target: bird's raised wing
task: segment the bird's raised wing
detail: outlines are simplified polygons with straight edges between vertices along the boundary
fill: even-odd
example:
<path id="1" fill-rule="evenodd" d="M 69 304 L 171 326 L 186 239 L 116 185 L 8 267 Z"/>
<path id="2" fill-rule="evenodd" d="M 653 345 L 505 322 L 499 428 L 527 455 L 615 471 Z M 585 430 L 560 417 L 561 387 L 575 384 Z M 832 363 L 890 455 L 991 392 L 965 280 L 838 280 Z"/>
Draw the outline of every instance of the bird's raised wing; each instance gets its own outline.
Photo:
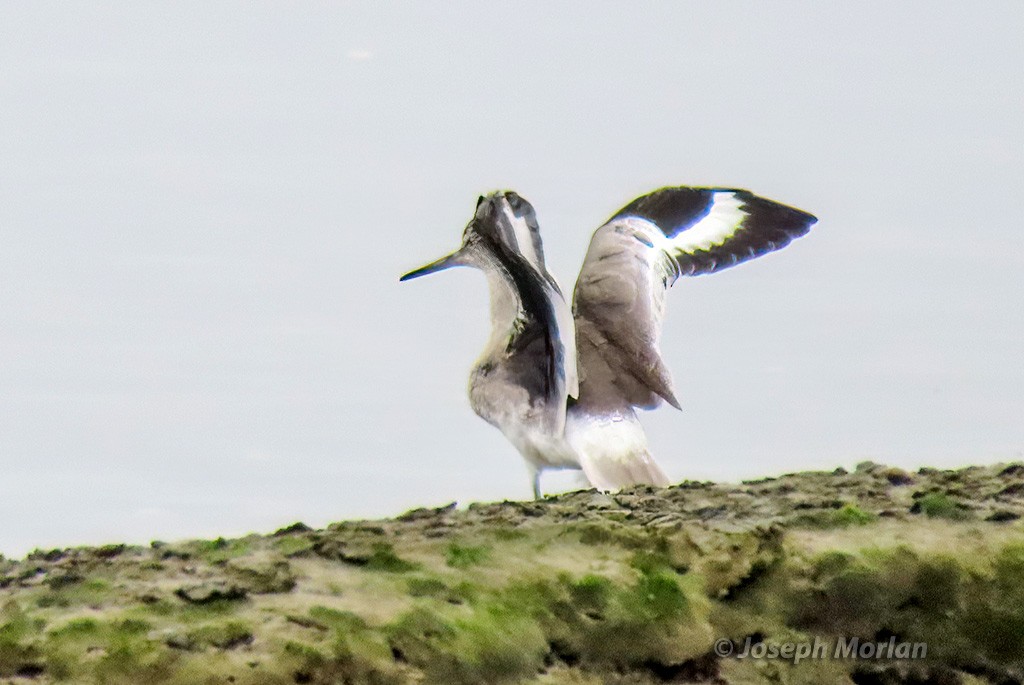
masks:
<path id="1" fill-rule="evenodd" d="M 553 310 L 559 333 L 558 338 L 563 350 L 564 361 L 561 365 L 567 394 L 574 398 L 578 395 L 577 367 L 572 315 L 558 283 L 546 268 L 538 220 L 533 205 L 513 191 L 503 191 L 481 199 L 477 208 L 479 213 L 483 202 L 495 203 L 494 209 L 489 211 L 485 208 L 484 215 L 492 217 L 495 232 L 508 252 L 518 254 L 543 281 L 543 288 Z M 499 198 L 504 200 L 504 204 L 496 203 Z"/>
<path id="2" fill-rule="evenodd" d="M 653 408 L 663 399 L 678 408 L 669 373 L 658 350 L 666 290 L 680 277 L 715 272 L 780 248 L 807 232 L 817 219 L 808 213 L 735 189 L 676 187 L 659 189 L 626 205 L 594 233 L 576 285 L 573 306 L 576 327 L 580 382 L 579 404 L 597 411 L 617 409 L 627 406 Z"/>
<path id="3" fill-rule="evenodd" d="M 480 199 L 473 219 L 467 228 L 464 244 L 488 275 L 491 286 L 492 324 L 497 334 L 485 354 L 492 363 L 477 368 L 486 368 L 499 362 L 504 377 L 525 392 L 541 428 L 552 435 L 562 436 L 565 426 L 567 398 L 578 395 L 577 368 L 571 311 L 556 281 L 546 269 L 536 215 L 530 203 L 512 191 L 498 191 Z M 477 380 L 478 402 L 482 402 L 481 382 Z"/>

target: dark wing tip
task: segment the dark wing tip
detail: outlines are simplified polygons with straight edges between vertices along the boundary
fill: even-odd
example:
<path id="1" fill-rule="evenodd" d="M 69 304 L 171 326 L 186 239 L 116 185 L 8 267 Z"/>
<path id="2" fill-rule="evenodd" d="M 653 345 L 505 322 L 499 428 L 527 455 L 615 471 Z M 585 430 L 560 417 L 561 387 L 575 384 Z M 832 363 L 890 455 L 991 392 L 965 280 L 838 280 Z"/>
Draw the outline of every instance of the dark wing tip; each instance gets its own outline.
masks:
<path id="1" fill-rule="evenodd" d="M 743 210 L 750 215 L 744 222 L 745 228 L 756 231 L 760 230 L 780 232 L 785 234 L 791 239 L 806 234 L 818 220 L 816 216 L 797 208 L 758 196 L 748 191 L 737 191 L 737 197 L 743 201 Z"/>
<path id="2" fill-rule="evenodd" d="M 736 231 L 722 243 L 706 249 L 676 251 L 673 255 L 679 267 L 680 274 L 690 276 L 716 272 L 783 248 L 795 239 L 805 235 L 817 221 L 817 217 L 804 211 L 754 194 L 745 190 L 730 190 L 740 202 L 741 218 L 736 225 Z"/>

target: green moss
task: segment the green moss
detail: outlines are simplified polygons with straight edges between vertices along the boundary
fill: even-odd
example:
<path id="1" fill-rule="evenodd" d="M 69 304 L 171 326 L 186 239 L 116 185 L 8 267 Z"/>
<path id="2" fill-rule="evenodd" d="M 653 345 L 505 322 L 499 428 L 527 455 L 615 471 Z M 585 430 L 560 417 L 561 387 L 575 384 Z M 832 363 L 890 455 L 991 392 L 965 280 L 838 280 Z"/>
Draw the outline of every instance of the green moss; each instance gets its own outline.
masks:
<path id="1" fill-rule="evenodd" d="M 38 636 L 43 627 L 41 623 L 32 619 L 14 600 L 7 602 L 0 611 L 0 676 L 13 676 L 27 668 L 36 668 L 41 662 L 42 653 L 38 646 Z"/>
<path id="2" fill-rule="evenodd" d="M 372 551 L 364 567 L 369 570 L 390 572 L 397 573 L 404 573 L 417 569 L 418 565 L 414 563 L 406 561 L 398 556 L 391 545 L 387 543 L 374 543 Z"/>
<path id="3" fill-rule="evenodd" d="M 865 525 L 873 522 L 878 518 L 875 514 L 865 511 L 855 504 L 847 503 L 840 508 L 831 512 L 831 520 L 833 525 L 838 527 L 857 526 Z"/>
<path id="4" fill-rule="evenodd" d="M 639 534 L 632 529 L 613 522 L 588 522 L 574 525 L 570 529 L 579 535 L 580 542 L 586 545 L 614 545 L 629 549 L 643 549 L 648 540 L 647 536 Z"/>
<path id="5" fill-rule="evenodd" d="M 389 683 L 395 681 L 395 670 L 390 646 L 380 632 L 368 626 L 363 618 L 353 613 L 316 605 L 309 610 L 309 619 L 325 629 L 333 631 L 333 642 L 329 651 L 321 652 L 322 659 L 306 659 L 306 668 L 313 675 L 327 682 L 380 683 Z"/>
<path id="6" fill-rule="evenodd" d="M 200 540 L 189 543 L 188 548 L 197 557 L 202 559 L 211 564 L 219 564 L 246 554 L 251 550 L 252 541 L 248 538 L 227 540 L 221 537 L 211 541 Z"/>
<path id="7" fill-rule="evenodd" d="M 112 627 L 115 632 L 127 635 L 141 635 L 146 633 L 152 629 L 152 625 L 146 621 L 137 619 L 127 618 L 113 622 Z"/>
<path id="8" fill-rule="evenodd" d="M 385 685 L 405 683 L 407 679 L 399 676 L 398 670 L 395 666 L 391 646 L 379 632 L 371 629 L 356 615 L 345 616 L 336 630 L 333 648 L 333 673 L 341 682 L 368 683 L 376 685 Z"/>
<path id="9" fill-rule="evenodd" d="M 94 673 L 97 681 L 113 685 L 133 683 L 161 683 L 166 681 L 173 675 L 178 657 L 161 643 L 148 640 L 142 635 L 114 634 L 106 646 L 106 654 L 95 664 Z"/>
<path id="10" fill-rule="evenodd" d="M 312 550 L 313 542 L 307 537 L 291 535 L 274 539 L 274 548 L 280 553 L 285 556 L 297 556 Z"/>
<path id="11" fill-rule="evenodd" d="M 351 612 L 338 610 L 318 605 L 311 608 L 308 613 L 311 618 L 316 621 L 325 626 L 344 631 L 354 631 L 363 630 L 367 627 L 365 621 L 359 616 Z"/>
<path id="12" fill-rule="evenodd" d="M 446 552 L 446 562 L 448 566 L 455 568 L 463 569 L 483 563 L 489 558 L 490 552 L 490 548 L 486 546 L 463 545 L 453 542 L 448 545 Z"/>
<path id="13" fill-rule="evenodd" d="M 1022 587 L 1022 579 L 1024 579 L 1024 543 L 1010 543 L 1003 547 L 994 558 L 992 564 L 994 575 L 994 581 L 999 590 L 1011 596 L 1018 597 L 1024 594 L 1024 587 Z"/>
<path id="14" fill-rule="evenodd" d="M 223 649 L 230 649 L 252 642 L 254 635 L 252 628 L 249 624 L 241 621 L 228 621 L 221 623 L 213 623 L 200 626 L 188 632 L 187 637 L 188 643 L 200 649 L 208 646 Z"/>
<path id="15" fill-rule="evenodd" d="M 629 561 L 630 566 L 643 574 L 647 574 L 671 568 L 669 557 L 662 549 L 642 549 L 634 552 Z"/>
<path id="16" fill-rule="evenodd" d="M 88 578 L 74 583 L 64 582 L 56 583 L 52 587 L 38 595 L 36 599 L 36 605 L 41 608 L 48 608 L 52 607 L 63 608 L 86 605 L 99 605 L 110 598 L 112 589 L 110 584 L 107 580 L 100 578 Z"/>
<path id="17" fill-rule="evenodd" d="M 457 583 L 451 586 L 433 577 L 413 577 L 408 582 L 409 594 L 415 597 L 427 597 L 453 604 L 462 604 L 473 601 L 479 594 L 478 588 L 473 584 L 466 582 Z"/>
<path id="18" fill-rule="evenodd" d="M 818 579 L 824 576 L 831 576 L 836 574 L 847 568 L 855 561 L 855 557 L 851 554 L 846 552 L 831 551 L 821 554 L 812 560 L 812 578 Z"/>
<path id="19" fill-rule="evenodd" d="M 563 611 L 555 614 L 561 619 L 557 624 L 548 624 L 549 638 L 562 654 L 599 669 L 611 666 L 618 669 L 644 668 L 643 664 L 672 664 L 701 654 L 709 648 L 710 628 L 704 615 L 698 611 L 689 593 L 696 591 L 694 586 L 687 590 L 680 583 L 680 576 L 668 570 L 658 569 L 640 574 L 634 583 L 624 586 L 586 576 L 569 587 L 573 612 Z"/>
<path id="20" fill-rule="evenodd" d="M 526 537 L 526 533 L 517 528 L 496 527 L 492 533 L 496 540 L 503 541 L 509 541 L 522 539 Z"/>
<path id="21" fill-rule="evenodd" d="M 529 617 L 504 604 L 498 604 L 476 613 L 470 618 L 457 622 L 457 632 L 453 653 L 467 656 L 462 668 L 456 669 L 455 678 L 448 682 L 485 682 L 489 683 L 512 682 L 536 673 L 541 669 L 548 646 L 546 638 L 539 625 Z"/>
<path id="22" fill-rule="evenodd" d="M 64 637 L 73 637 L 96 634 L 98 632 L 100 625 L 98 621 L 92 618 L 76 618 L 51 631 L 51 636 L 59 638 Z"/>
<path id="23" fill-rule="evenodd" d="M 157 616 L 168 616 L 174 613 L 178 605 L 164 598 L 148 598 L 147 600 L 141 601 L 137 607 L 139 613 Z"/>
<path id="24" fill-rule="evenodd" d="M 922 553 L 905 548 L 869 549 L 854 555 L 821 555 L 811 566 L 812 586 L 802 586 L 800 574 L 791 568 L 784 576 L 789 588 L 785 603 L 795 607 L 788 621 L 793 627 L 818 634 L 857 636 L 867 640 L 884 633 L 897 634 L 901 640 L 928 643 L 929 659 L 955 664 L 975 662 L 981 656 L 989 662 L 1015 668 L 1024 658 L 1024 645 L 1018 637 L 1024 633 L 1024 590 L 1020 582 L 1024 568 L 1024 546 L 1010 544 L 996 554 L 989 568 L 977 567 L 978 560 L 963 561 L 950 556 Z"/>
<path id="25" fill-rule="evenodd" d="M 643 574 L 634 587 L 623 596 L 624 602 L 631 613 L 644 620 L 658 621 L 679 617 L 687 613 L 688 601 L 674 574 L 661 571 Z"/>
<path id="26" fill-rule="evenodd" d="M 499 601 L 473 611 L 468 617 L 449 619 L 422 608 L 409 612 L 387 628 L 391 647 L 401 659 L 415 665 L 425 673 L 427 682 L 442 682 L 457 685 L 473 683 L 495 683 L 516 682 L 539 671 L 548 648 L 543 631 L 538 624 L 518 608 Z"/>
<path id="27" fill-rule="evenodd" d="M 238 610 L 238 604 L 235 600 L 227 599 L 219 599 L 200 604 L 182 603 L 178 606 L 176 614 L 179 619 L 186 623 L 197 623 L 228 615 L 235 614 Z"/>
<path id="28" fill-rule="evenodd" d="M 414 577 L 407 580 L 408 593 L 414 597 L 440 597 L 446 595 L 450 588 L 443 582 L 435 578 L 430 578 Z"/>
<path id="29" fill-rule="evenodd" d="M 568 585 L 572 603 L 582 610 L 593 614 L 605 611 L 608 605 L 614 589 L 613 584 L 606 578 L 595 575 L 587 575 L 576 581 L 569 581 Z"/>
<path id="30" fill-rule="evenodd" d="M 229 562 L 226 568 L 230 577 L 248 593 L 259 594 L 267 594 L 288 592 L 295 588 L 297 581 L 289 563 L 281 558 L 271 562 L 263 561 L 241 560 Z"/>
<path id="31" fill-rule="evenodd" d="M 287 641 L 284 646 L 284 650 L 285 654 L 300 659 L 305 665 L 316 667 L 326 662 L 327 658 L 323 651 L 317 647 L 308 643 L 297 641 Z"/>
<path id="32" fill-rule="evenodd" d="M 295 641 L 286 641 L 283 649 L 284 655 L 282 661 L 287 664 L 294 675 L 293 682 L 318 682 L 314 679 L 318 671 L 323 669 L 328 662 L 328 657 L 319 647 L 305 642 Z"/>
<path id="33" fill-rule="evenodd" d="M 575 501 L 550 500 L 522 529 L 507 529 L 489 517 L 471 521 L 452 541 L 421 536 L 423 522 L 339 525 L 329 534 L 297 533 L 265 539 L 217 540 L 156 546 L 152 554 L 135 549 L 47 552 L 24 562 L 0 562 L 1 592 L 19 600 L 0 610 L 0 682 L 35 673 L 39 682 L 177 685 L 285 685 L 296 682 L 383 685 L 414 682 L 631 685 L 692 679 L 792 683 L 910 680 L 931 682 L 935 674 L 975 682 L 963 669 L 1009 683 L 1024 665 L 1024 543 L 1000 544 L 1023 530 L 1017 525 L 948 526 L 938 534 L 928 516 L 950 519 L 971 515 L 965 500 L 979 492 L 965 482 L 919 474 L 918 514 L 864 531 L 838 530 L 872 523 L 881 507 L 899 507 L 910 493 L 887 486 L 880 476 L 851 478 L 845 497 L 865 504 L 798 510 L 812 529 L 782 536 L 786 526 L 765 524 L 760 501 L 747 518 L 745 494 L 734 519 L 644 525 L 647 515 L 613 520 L 588 510 L 583 521 L 574 520 Z M 928 664 L 867 664 L 826 661 L 800 663 L 705 659 L 716 637 L 738 640 L 757 633 L 774 642 L 843 636 L 928 643 Z M 173 597 L 172 589 L 185 582 L 244 587 L 250 599 L 196 604 Z M 697 509 L 723 493 L 670 491 L 665 498 L 686 495 L 684 510 Z M 987 496 L 1017 485 L 998 481 L 977 497 L 979 518 L 993 506 Z M 833 487 L 832 477 L 821 476 L 814 492 L 799 492 L 800 501 L 822 502 L 821 487 Z M 303 558 L 284 563 L 281 556 L 313 550 L 309 537 L 332 543 Z M 362 616 L 335 607 L 360 607 L 377 597 L 380 592 L 387 600 Z M 852 548 L 874 530 L 877 547 Z M 999 507 L 1013 508 L 1013 490 L 998 496 Z M 780 503 L 772 520 L 786 520 L 789 499 Z M 288 595 L 295 577 L 302 577 L 302 594 Z M 307 600 L 318 595 L 327 606 L 308 607 Z M 912 543 L 894 547 L 888 533 Z M 393 606 L 413 609 L 393 618 Z M 896 493 L 887 505 L 881 493 Z"/>
<path id="34" fill-rule="evenodd" d="M 912 509 L 913 513 L 922 513 L 931 518 L 940 518 L 952 520 L 966 520 L 971 518 L 971 512 L 961 503 L 944 493 L 932 492 L 924 495 L 918 499 Z"/>
<path id="35" fill-rule="evenodd" d="M 1019 637 L 1024 634 L 1024 545 L 1017 543 L 1011 543 L 1002 548 L 991 563 L 991 575 L 973 576 L 966 588 L 964 630 L 976 649 L 994 661 L 1002 663 L 1020 663 L 1024 658 L 1024 644 Z"/>
<path id="36" fill-rule="evenodd" d="M 484 682 L 508 680 L 530 673 L 544 654 L 554 652 L 560 660 L 589 664 L 594 667 L 638 668 L 650 661 L 667 664 L 704 653 L 710 646 L 710 628 L 703 613 L 698 612 L 689 593 L 697 591 L 695 581 L 688 590 L 681 585 L 679 576 L 659 563 L 641 565 L 648 571 L 638 573 L 635 581 L 624 586 L 600 575 L 590 574 L 577 578 L 562 573 L 555 582 L 538 578 L 519 580 L 479 597 L 467 618 L 462 613 L 447 619 L 445 613 L 418 611 L 407 616 L 398 634 L 399 650 L 412 649 L 412 662 L 426 664 L 439 681 Z M 497 663 L 493 654 L 499 646 L 511 644 L 525 647 L 514 662 Z M 451 664 L 468 662 L 483 669 L 467 672 Z M 412 644 L 402 647 L 403 639 Z"/>
<path id="37" fill-rule="evenodd" d="M 119 556 L 127 550 L 127 545 L 120 543 L 113 544 L 109 544 L 98 547 L 95 551 L 96 556 L 107 559 Z"/>
<path id="38" fill-rule="evenodd" d="M 837 509 L 829 509 L 801 514 L 792 520 L 796 526 L 825 529 L 842 528 L 865 525 L 875 522 L 878 518 L 876 514 L 866 511 L 854 503 L 847 503 Z"/>

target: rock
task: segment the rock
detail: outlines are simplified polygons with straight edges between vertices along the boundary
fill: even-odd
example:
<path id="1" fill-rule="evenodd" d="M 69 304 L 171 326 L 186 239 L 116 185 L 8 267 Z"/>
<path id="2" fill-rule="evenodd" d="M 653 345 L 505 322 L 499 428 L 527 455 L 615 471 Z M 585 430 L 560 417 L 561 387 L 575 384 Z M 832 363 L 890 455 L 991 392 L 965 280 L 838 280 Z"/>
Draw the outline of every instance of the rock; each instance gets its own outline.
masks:
<path id="1" fill-rule="evenodd" d="M 340 561 L 357 566 L 366 565 L 373 556 L 373 545 L 368 542 L 352 542 L 334 537 L 324 537 L 314 542 L 312 547 L 313 553 L 324 559 Z"/>
<path id="2" fill-rule="evenodd" d="M 1024 490 L 1024 483 L 1013 483 L 1000 490 L 998 494 L 1003 496 L 1012 497 L 1018 497 Z"/>
<path id="3" fill-rule="evenodd" d="M 740 483 L 686 483 L 659 490 L 641 487 L 610 494 L 582 490 L 532 502 L 501 502 L 414 509 L 395 519 L 335 523 L 321 531 L 298 522 L 265 536 L 225 539 L 35 551 L 28 560 L 0 560 L 0 635 L 0 682 L 108 682 L 115 667 L 118 682 L 154 682 L 185 663 L 189 682 L 343 682 L 359 685 L 422 682 L 653 685 L 660 682 L 813 683 L 1019 682 L 1019 653 L 995 660 L 989 644 L 1017 646 L 1024 613 L 1016 594 L 1023 557 L 1018 534 L 1024 518 L 1024 464 L 912 472 L 867 462 L 856 471 L 800 473 Z M 708 650 L 721 637 L 738 650 L 746 637 L 758 644 L 853 634 L 888 640 L 896 629 L 908 641 L 947 637 L 955 649 L 929 648 L 928 662 L 903 663 L 808 659 L 799 663 L 715 658 Z"/>
<path id="4" fill-rule="evenodd" d="M 80 583 L 85 580 L 85 576 L 73 570 L 60 573 L 49 574 L 43 582 L 52 590 L 58 590 Z"/>
<path id="5" fill-rule="evenodd" d="M 233 601 L 245 599 L 248 593 L 245 589 L 236 584 L 223 581 L 211 581 L 183 586 L 175 590 L 175 595 L 188 603 L 201 605 L 208 604 L 222 600 Z"/>
<path id="6" fill-rule="evenodd" d="M 157 640 L 161 641 L 169 647 L 173 649 L 184 651 L 194 651 L 197 647 L 196 643 L 185 633 L 177 630 L 168 630 L 154 633 L 149 636 L 151 640 Z"/>
<path id="7" fill-rule="evenodd" d="M 408 511 L 396 517 L 398 520 L 406 522 L 435 518 L 442 516 L 455 510 L 457 503 L 453 501 L 446 505 L 435 508 L 419 508 Z"/>
<path id="8" fill-rule="evenodd" d="M 110 544 L 99 547 L 95 551 L 95 555 L 102 559 L 110 559 L 121 555 L 128 547 L 124 544 Z"/>
<path id="9" fill-rule="evenodd" d="M 35 561 L 57 562 L 64 558 L 68 554 L 69 550 L 56 548 L 49 550 L 40 550 L 38 549 L 28 554 L 27 559 Z"/>
<path id="10" fill-rule="evenodd" d="M 1007 466 L 1000 471 L 998 475 L 1001 477 L 1018 476 L 1024 473 L 1024 464 L 1018 463 L 1014 463 Z"/>
<path id="11" fill-rule="evenodd" d="M 293 534 L 310 532 L 314 529 L 302 522 L 297 522 L 277 530 L 272 535 L 275 537 L 280 537 Z"/>
<path id="12" fill-rule="evenodd" d="M 240 588 L 251 594 L 266 594 L 288 592 L 296 586 L 296 579 L 287 561 L 279 560 L 273 561 L 244 559 L 246 560 L 232 560 L 227 563 L 226 570 L 228 574 Z"/>
<path id="13" fill-rule="evenodd" d="M 896 486 L 902 486 L 914 484 L 914 479 L 910 474 L 903 470 L 895 467 L 889 467 L 883 473 L 883 475 L 890 484 Z"/>

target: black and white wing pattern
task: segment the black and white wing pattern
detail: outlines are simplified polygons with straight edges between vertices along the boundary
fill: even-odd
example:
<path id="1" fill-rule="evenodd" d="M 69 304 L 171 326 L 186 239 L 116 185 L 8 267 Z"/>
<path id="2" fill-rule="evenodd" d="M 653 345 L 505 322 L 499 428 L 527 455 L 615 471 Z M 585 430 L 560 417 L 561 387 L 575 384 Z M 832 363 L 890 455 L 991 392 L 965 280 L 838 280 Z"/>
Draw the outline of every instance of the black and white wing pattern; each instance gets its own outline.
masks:
<path id="1" fill-rule="evenodd" d="M 738 189 L 675 187 L 659 189 L 626 205 L 594 233 L 575 289 L 573 306 L 577 335 L 581 408 L 602 411 L 630 406 L 652 408 L 664 400 L 678 408 L 670 376 L 658 350 L 666 290 L 681 276 L 712 273 L 778 249 L 807 232 L 817 219 L 812 215 Z"/>
<path id="2" fill-rule="evenodd" d="M 492 194 L 487 198 L 481 197 L 477 206 L 478 218 L 482 215 L 493 220 L 495 231 L 508 252 L 519 255 L 543 281 L 545 297 L 551 304 L 559 332 L 558 338 L 563 348 L 564 360 L 562 367 L 567 394 L 575 399 L 578 394 L 577 368 L 572 316 L 558 283 L 546 268 L 538 220 L 533 205 L 513 191 L 505 191 Z"/>

